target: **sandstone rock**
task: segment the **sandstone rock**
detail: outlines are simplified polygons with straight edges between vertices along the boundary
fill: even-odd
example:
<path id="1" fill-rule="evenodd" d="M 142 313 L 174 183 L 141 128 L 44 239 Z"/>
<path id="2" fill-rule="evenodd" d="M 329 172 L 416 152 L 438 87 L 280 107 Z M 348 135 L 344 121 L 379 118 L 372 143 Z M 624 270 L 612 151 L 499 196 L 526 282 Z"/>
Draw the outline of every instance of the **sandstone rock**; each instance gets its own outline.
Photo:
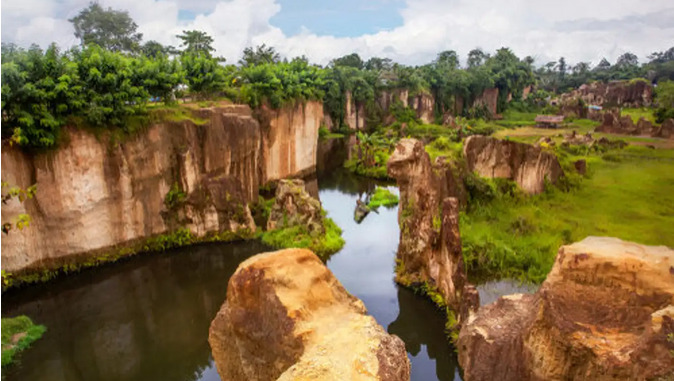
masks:
<path id="1" fill-rule="evenodd" d="M 366 125 L 365 117 L 366 118 L 365 104 L 356 102 L 353 98 L 351 92 L 347 90 L 346 94 L 345 111 L 345 122 L 349 127 L 351 129 L 357 130 L 361 130 L 365 129 Z"/>
<path id="2" fill-rule="evenodd" d="M 587 171 L 587 165 L 586 160 L 582 159 L 581 159 L 574 162 L 574 166 L 577 172 L 581 175 L 585 175 Z"/>
<path id="3" fill-rule="evenodd" d="M 668 119 L 663 122 L 661 126 L 656 129 L 655 128 L 652 136 L 655 137 L 674 139 L 674 119 Z"/>
<path id="4" fill-rule="evenodd" d="M 413 98 L 412 107 L 417 113 L 418 118 L 425 123 L 432 123 L 434 119 L 434 113 L 435 101 L 433 97 L 428 94 L 422 93 Z"/>
<path id="5" fill-rule="evenodd" d="M 464 143 L 464 156 L 468 170 L 477 172 L 480 176 L 492 178 L 496 177 L 514 180 L 526 193 L 541 193 L 544 189 L 546 180 L 554 184 L 564 175 L 563 171 L 555 155 L 540 148 L 528 144 L 511 141 L 500 140 L 489 137 L 475 135 L 468 137 Z"/>
<path id="6" fill-rule="evenodd" d="M 212 322 L 209 333 L 209 341 L 218 372 L 223 380 L 265 381 L 270 380 L 410 380 L 410 365 L 403 342 L 396 336 L 388 334 L 367 312 L 362 302 L 348 293 L 334 276 L 312 252 L 304 249 L 288 249 L 255 256 L 243 262 L 229 281 L 226 301 Z"/>
<path id="7" fill-rule="evenodd" d="M 401 231 L 397 256 L 396 281 L 406 286 L 419 286 L 426 283 L 443 297 L 445 302 L 458 316 L 459 322 L 466 318 L 479 304 L 475 288 L 467 282 L 463 261 L 458 224 L 459 202 L 457 198 L 458 186 L 450 167 L 442 160 L 438 160 L 432 165 L 422 143 L 414 139 L 402 139 L 388 162 L 388 175 L 396 179 L 400 192 L 400 204 L 398 216 Z"/>
<path id="8" fill-rule="evenodd" d="M 485 89 L 481 95 L 475 100 L 472 107 L 477 107 L 484 106 L 488 110 L 492 117 L 495 117 L 497 114 L 497 108 L 498 96 L 499 92 L 498 88 L 491 88 L 489 89 Z"/>
<path id="9" fill-rule="evenodd" d="M 157 123 L 121 142 L 114 142 L 104 136 L 99 139 L 91 133 L 80 129 L 64 128 L 68 143 L 50 152 L 28 153 L 8 144 L 2 146 L 2 179 L 10 184 L 24 188 L 37 183 L 37 196 L 23 203 L 13 202 L 2 207 L 2 221 L 22 213 L 28 213 L 32 217 L 31 228 L 13 232 L 2 239 L 2 268 L 9 272 L 41 270 L 57 267 L 68 261 L 86 259 L 87 255 L 118 250 L 157 235 L 170 232 L 179 226 L 188 228 L 195 236 L 241 230 L 255 231 L 247 203 L 256 201 L 259 186 L 270 179 L 283 178 L 311 171 L 315 168 L 318 127 L 322 116 L 322 106 L 319 101 L 257 114 L 265 123 L 261 123 L 253 117 L 251 109 L 244 105 L 227 105 L 192 111 L 207 123 L 196 124 L 190 120 Z M 169 208 L 164 202 L 175 184 L 184 197 Z"/>
<path id="10" fill-rule="evenodd" d="M 458 339 L 459 359 L 466 381 L 483 380 L 643 380 L 674 375 L 674 358 L 670 352 L 674 347 L 674 343 L 667 341 L 667 336 L 674 332 L 674 251 L 666 247 L 646 246 L 605 237 L 589 237 L 579 243 L 561 247 L 552 270 L 537 293 L 530 295 L 510 295 L 482 308 L 463 326 Z"/>
<path id="11" fill-rule="evenodd" d="M 597 105 L 607 107 L 633 107 L 637 108 L 651 106 L 653 95 L 653 89 L 650 83 L 638 80 L 636 81 L 628 81 L 604 83 L 598 82 L 582 85 L 577 89 L 562 95 L 560 101 L 561 105 L 577 103 L 580 100 L 588 105 Z"/>
<path id="12" fill-rule="evenodd" d="M 281 180 L 278 184 L 275 195 L 275 201 L 272 207 L 267 224 L 267 229 L 271 230 L 299 225 L 306 226 L 309 232 L 324 233 L 322 210 L 321 204 L 319 200 L 310 196 L 306 190 L 304 180 L 293 179 L 291 180 Z"/>
<path id="13" fill-rule="evenodd" d="M 651 122 L 642 117 L 641 116 L 637 123 L 636 128 L 638 136 L 639 135 L 649 135 L 653 133 L 653 126 Z"/>

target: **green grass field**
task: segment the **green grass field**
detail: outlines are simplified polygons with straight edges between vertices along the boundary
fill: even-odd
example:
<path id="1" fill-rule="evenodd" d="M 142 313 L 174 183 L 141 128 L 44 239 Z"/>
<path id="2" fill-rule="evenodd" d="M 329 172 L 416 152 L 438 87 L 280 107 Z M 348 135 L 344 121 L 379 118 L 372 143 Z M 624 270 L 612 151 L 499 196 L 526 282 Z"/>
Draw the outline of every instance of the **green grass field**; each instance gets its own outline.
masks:
<path id="1" fill-rule="evenodd" d="M 501 276 L 511 276 L 534 282 L 542 282 L 550 269 L 559 246 L 581 240 L 590 235 L 615 237 L 644 244 L 674 246 L 674 150 L 655 150 L 643 147 L 632 146 L 622 150 L 611 152 L 610 161 L 596 156 L 587 157 L 589 174 L 576 189 L 566 192 L 553 187 L 541 195 L 529 197 L 504 197 L 488 203 L 475 206 L 461 218 L 461 231 L 463 242 L 464 257 L 470 270 Z"/>

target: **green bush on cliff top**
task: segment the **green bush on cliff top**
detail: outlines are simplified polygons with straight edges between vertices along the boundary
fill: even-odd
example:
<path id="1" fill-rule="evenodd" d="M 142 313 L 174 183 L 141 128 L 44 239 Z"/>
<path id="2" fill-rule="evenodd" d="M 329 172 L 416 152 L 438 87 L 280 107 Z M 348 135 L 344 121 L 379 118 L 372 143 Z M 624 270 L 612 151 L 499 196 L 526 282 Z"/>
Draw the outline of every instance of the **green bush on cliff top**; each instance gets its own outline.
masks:
<path id="1" fill-rule="evenodd" d="M 30 318 L 24 315 L 12 318 L 1 318 L 1 338 L 2 352 L 1 356 L 2 368 L 10 364 L 14 361 L 17 354 L 26 349 L 35 341 L 42 337 L 46 329 L 43 325 L 37 325 L 32 322 Z"/>
<path id="2" fill-rule="evenodd" d="M 341 249 L 344 246 L 345 242 L 341 235 L 342 231 L 332 219 L 326 217 L 323 221 L 325 232 L 324 234 L 310 233 L 306 226 L 299 225 L 268 231 L 262 234 L 262 241 L 268 245 L 277 248 L 306 248 L 313 251 L 324 260 Z"/>

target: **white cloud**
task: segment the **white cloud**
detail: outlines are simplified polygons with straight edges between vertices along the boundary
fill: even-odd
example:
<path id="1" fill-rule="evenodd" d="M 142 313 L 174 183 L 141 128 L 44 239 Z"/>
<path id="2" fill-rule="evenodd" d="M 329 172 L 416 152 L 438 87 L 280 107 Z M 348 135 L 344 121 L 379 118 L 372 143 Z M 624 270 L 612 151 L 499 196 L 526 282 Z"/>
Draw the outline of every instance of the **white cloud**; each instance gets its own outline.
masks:
<path id="1" fill-rule="evenodd" d="M 674 39 L 674 11 L 670 0 L 653 0 L 646 2 L 631 0 L 611 0 L 593 1 L 571 0 L 556 2 L 533 0 L 492 1 L 482 0 L 408 0 L 401 12 L 402 26 L 356 37 L 319 36 L 303 28 L 299 34 L 288 36 L 269 21 L 282 8 L 275 0 L 188 1 L 184 0 L 103 0 L 102 5 L 127 10 L 137 23 L 146 40 L 153 39 L 163 43 L 177 45 L 176 35 L 184 29 L 201 29 L 213 36 L 218 54 L 226 57 L 231 62 L 236 62 L 244 47 L 264 43 L 275 47 L 285 56 L 307 55 L 314 62 L 325 64 L 332 58 L 356 51 L 365 58 L 373 56 L 386 56 L 406 64 L 420 64 L 431 61 L 440 50 L 454 49 L 464 59 L 471 48 L 479 47 L 489 52 L 507 45 L 520 56 L 533 55 L 539 64 L 565 56 L 568 62 L 589 61 L 596 63 L 603 55 L 613 61 L 625 51 L 633 51 L 643 60 L 650 52 L 669 48 Z M 66 0 L 60 3 L 43 0 L 4 0 L 2 4 L 2 23 L 3 41 L 10 41 L 25 45 L 34 42 L 44 45 L 53 40 L 63 46 L 69 46 L 76 42 L 67 19 L 87 5 L 89 0 Z M 181 8 L 198 13 L 192 21 L 180 21 L 177 14 Z"/>

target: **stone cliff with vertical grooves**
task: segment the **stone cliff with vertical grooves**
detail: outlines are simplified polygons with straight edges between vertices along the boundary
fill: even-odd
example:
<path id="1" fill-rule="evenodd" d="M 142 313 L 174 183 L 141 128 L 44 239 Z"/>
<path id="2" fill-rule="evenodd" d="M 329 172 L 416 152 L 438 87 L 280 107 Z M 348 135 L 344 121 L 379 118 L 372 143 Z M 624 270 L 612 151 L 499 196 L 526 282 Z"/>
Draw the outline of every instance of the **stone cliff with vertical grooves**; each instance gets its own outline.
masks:
<path id="1" fill-rule="evenodd" d="M 66 142 L 51 152 L 27 153 L 15 146 L 2 144 L 2 180 L 23 188 L 37 183 L 37 196 L 22 203 L 13 200 L 2 207 L 2 222 L 10 221 L 22 212 L 31 216 L 31 226 L 20 231 L 14 230 L 2 237 L 2 258 L 3 270 L 10 272 L 52 269 L 74 261 L 85 261 L 88 257 L 137 245 L 150 238 L 184 228 L 196 237 L 227 233 L 251 233 L 256 229 L 248 205 L 257 199 L 259 186 L 270 181 L 306 174 L 315 170 L 318 128 L 323 116 L 321 102 L 308 102 L 274 110 L 262 109 L 254 117 L 251 109 L 244 105 L 230 105 L 193 111 L 200 120 L 167 121 L 151 125 L 145 130 L 117 142 L 106 136 L 98 137 L 88 131 L 71 128 L 65 128 Z"/>

